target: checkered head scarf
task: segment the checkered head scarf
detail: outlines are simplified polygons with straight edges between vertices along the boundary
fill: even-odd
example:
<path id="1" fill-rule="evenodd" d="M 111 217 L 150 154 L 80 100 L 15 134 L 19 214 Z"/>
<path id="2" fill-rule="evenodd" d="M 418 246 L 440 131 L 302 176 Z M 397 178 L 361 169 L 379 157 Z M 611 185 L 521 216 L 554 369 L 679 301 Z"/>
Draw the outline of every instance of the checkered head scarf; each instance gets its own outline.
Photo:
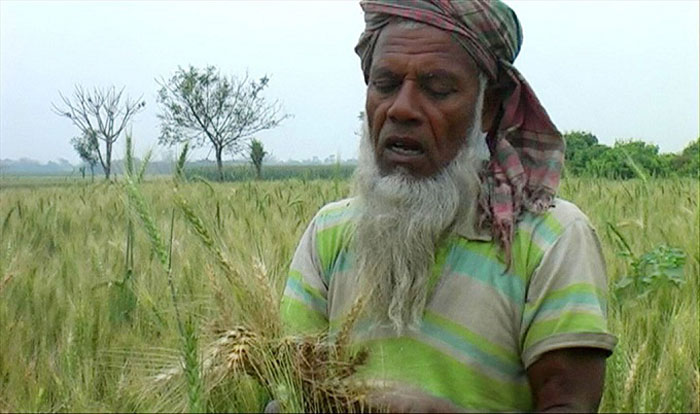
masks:
<path id="1" fill-rule="evenodd" d="M 365 79 L 368 83 L 373 52 L 380 32 L 395 16 L 424 23 L 456 34 L 455 38 L 474 60 L 490 81 L 509 85 L 493 125 L 486 138 L 491 159 L 481 174 L 481 190 L 479 201 L 481 207 L 480 226 L 490 227 L 492 235 L 504 249 L 507 263 L 511 263 L 511 248 L 515 224 L 523 210 L 539 214 L 553 206 L 553 198 L 559 183 L 565 148 L 564 141 L 529 85 L 513 64 L 522 44 L 522 31 L 515 13 L 503 2 L 496 0 L 362 0 L 360 4 L 364 11 L 366 26 L 355 49 L 360 58 Z"/>

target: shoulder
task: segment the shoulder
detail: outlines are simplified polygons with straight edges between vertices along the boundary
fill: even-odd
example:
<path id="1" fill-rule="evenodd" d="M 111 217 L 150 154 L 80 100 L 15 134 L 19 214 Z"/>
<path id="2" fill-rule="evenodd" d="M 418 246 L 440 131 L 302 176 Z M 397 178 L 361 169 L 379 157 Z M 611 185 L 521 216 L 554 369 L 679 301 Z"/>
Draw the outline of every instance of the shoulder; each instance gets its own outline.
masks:
<path id="1" fill-rule="evenodd" d="M 316 241 L 316 247 L 325 253 L 330 254 L 335 254 L 338 249 L 344 246 L 348 242 L 354 226 L 355 219 L 358 213 L 357 203 L 354 198 L 347 198 L 342 200 L 332 202 L 325 205 L 316 214 L 312 220 L 313 236 Z"/>
<path id="2" fill-rule="evenodd" d="M 543 214 L 536 214 L 528 212 L 524 213 L 517 226 L 516 231 L 521 231 L 547 242 L 546 244 L 554 243 L 558 237 L 562 235 L 567 229 L 573 225 L 580 225 L 591 226 L 588 217 L 574 204 L 564 199 L 556 198 L 553 207 Z"/>
<path id="3" fill-rule="evenodd" d="M 313 219 L 317 231 L 344 224 L 350 223 L 356 216 L 357 211 L 355 198 L 347 198 L 326 204 L 318 211 Z"/>
<path id="4" fill-rule="evenodd" d="M 355 226 L 354 225 L 358 212 L 357 204 L 355 198 L 349 198 L 327 204 L 321 208 L 315 216 L 312 222 L 312 232 L 313 244 L 323 273 L 328 281 L 332 269 L 342 251 L 344 251 L 349 246 Z"/>
<path id="5" fill-rule="evenodd" d="M 548 212 L 561 226 L 565 228 L 578 221 L 582 221 L 586 223 L 589 223 L 588 217 L 584 214 L 578 206 L 564 199 L 556 198 L 553 206 Z"/>
<path id="6" fill-rule="evenodd" d="M 583 231 L 593 231 L 588 218 L 576 205 L 568 201 L 558 198 L 554 200 L 554 206 L 542 214 L 536 214 L 528 212 L 524 213 L 517 225 L 514 237 L 513 248 L 516 267 L 520 267 L 523 274 L 530 275 L 539 265 L 544 255 L 548 253 L 570 230 Z"/>
<path id="7" fill-rule="evenodd" d="M 319 209 L 317 216 L 324 216 L 335 213 L 339 213 L 344 211 L 348 211 L 352 209 L 356 203 L 356 199 L 354 198 L 347 198 L 331 202 L 326 204 Z"/>

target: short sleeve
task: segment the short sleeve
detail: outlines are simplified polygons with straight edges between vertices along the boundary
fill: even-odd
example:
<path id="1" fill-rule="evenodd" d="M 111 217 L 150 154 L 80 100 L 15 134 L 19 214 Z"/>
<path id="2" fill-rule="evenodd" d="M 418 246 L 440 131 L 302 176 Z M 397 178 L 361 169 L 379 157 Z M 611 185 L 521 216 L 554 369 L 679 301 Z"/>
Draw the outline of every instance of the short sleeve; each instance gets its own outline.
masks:
<path id="1" fill-rule="evenodd" d="M 285 332 L 292 334 L 302 334 L 318 332 L 328 329 L 328 315 L 327 304 L 328 288 L 323 280 L 320 263 L 316 249 L 315 237 L 317 218 L 316 216 L 304 233 L 299 243 L 291 263 L 288 277 L 281 304 L 281 317 Z"/>
<path id="2" fill-rule="evenodd" d="M 556 241 L 544 254 L 541 261 L 530 279 L 521 325 L 520 335 L 523 363 L 527 368 L 543 354 L 556 349 L 576 347 L 590 347 L 613 351 L 617 339 L 607 330 L 607 281 L 605 264 L 599 241 L 595 232 L 584 216 L 571 221 Z"/>

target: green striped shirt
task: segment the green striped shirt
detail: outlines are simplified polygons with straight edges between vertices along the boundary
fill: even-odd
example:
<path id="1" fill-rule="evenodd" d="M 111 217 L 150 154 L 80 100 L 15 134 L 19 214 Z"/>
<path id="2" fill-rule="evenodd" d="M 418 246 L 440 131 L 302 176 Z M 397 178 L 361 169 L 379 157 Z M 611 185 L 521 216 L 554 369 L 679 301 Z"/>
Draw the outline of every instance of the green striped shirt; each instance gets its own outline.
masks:
<path id="1" fill-rule="evenodd" d="M 468 227 L 457 230 L 438 245 L 431 283 L 432 288 L 421 326 L 398 337 L 391 329 L 361 320 L 355 325 L 353 342 L 369 350 L 369 359 L 358 375 L 367 380 L 399 383 L 420 388 L 435 396 L 446 398 L 466 410 L 492 411 L 531 410 L 534 405 L 525 370 L 544 353 L 556 349 L 571 347 L 594 347 L 613 351 L 616 340 L 608 331 L 606 323 L 606 280 L 604 263 L 597 236 L 584 214 L 574 204 L 556 199 L 555 207 L 543 215 L 524 214 L 516 229 L 513 245 L 513 263 L 507 273 L 502 251 L 488 234 L 481 234 Z M 324 206 L 316 215 L 302 237 L 292 262 L 282 304 L 282 313 L 286 327 L 292 333 L 328 332 L 332 335 L 354 301 L 349 280 L 353 265 L 353 255 L 349 248 L 357 212 L 355 199 L 347 199 Z"/>

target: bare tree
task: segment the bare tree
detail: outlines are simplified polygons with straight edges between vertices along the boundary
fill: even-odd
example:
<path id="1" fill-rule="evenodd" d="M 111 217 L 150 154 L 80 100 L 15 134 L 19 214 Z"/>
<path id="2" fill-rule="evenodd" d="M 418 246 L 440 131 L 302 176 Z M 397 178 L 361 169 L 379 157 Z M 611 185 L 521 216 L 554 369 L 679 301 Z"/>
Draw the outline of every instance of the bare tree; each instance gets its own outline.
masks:
<path id="1" fill-rule="evenodd" d="M 216 157 L 219 179 L 223 180 L 223 155 L 224 149 L 234 155 L 245 149 L 245 144 L 253 134 L 275 127 L 291 115 L 282 113 L 279 102 L 267 102 L 261 92 L 268 86 L 269 78 L 264 76 L 258 80 L 250 80 L 247 74 L 242 79 L 222 76 L 212 65 L 202 70 L 190 66 L 188 70 L 180 68 L 168 81 L 162 80 L 158 82 L 161 87 L 157 98 L 162 107 L 161 120 L 161 136 L 158 141 L 162 144 L 172 145 L 183 142 L 190 142 L 191 147 L 201 147 L 209 144 L 213 149 Z"/>
<path id="2" fill-rule="evenodd" d="M 145 102 L 140 98 L 134 101 L 126 97 L 122 100 L 124 88 L 118 90 L 114 87 L 105 89 L 96 87 L 92 91 L 88 91 L 79 85 L 76 86 L 71 99 L 59 92 L 63 105 L 51 104 L 54 112 L 71 120 L 82 132 L 82 137 L 75 139 L 73 145 L 82 157 L 80 150 L 93 151 L 103 168 L 106 180 L 110 178 L 113 146 L 132 118 L 145 107 Z M 100 140 L 105 148 L 99 145 Z"/>

